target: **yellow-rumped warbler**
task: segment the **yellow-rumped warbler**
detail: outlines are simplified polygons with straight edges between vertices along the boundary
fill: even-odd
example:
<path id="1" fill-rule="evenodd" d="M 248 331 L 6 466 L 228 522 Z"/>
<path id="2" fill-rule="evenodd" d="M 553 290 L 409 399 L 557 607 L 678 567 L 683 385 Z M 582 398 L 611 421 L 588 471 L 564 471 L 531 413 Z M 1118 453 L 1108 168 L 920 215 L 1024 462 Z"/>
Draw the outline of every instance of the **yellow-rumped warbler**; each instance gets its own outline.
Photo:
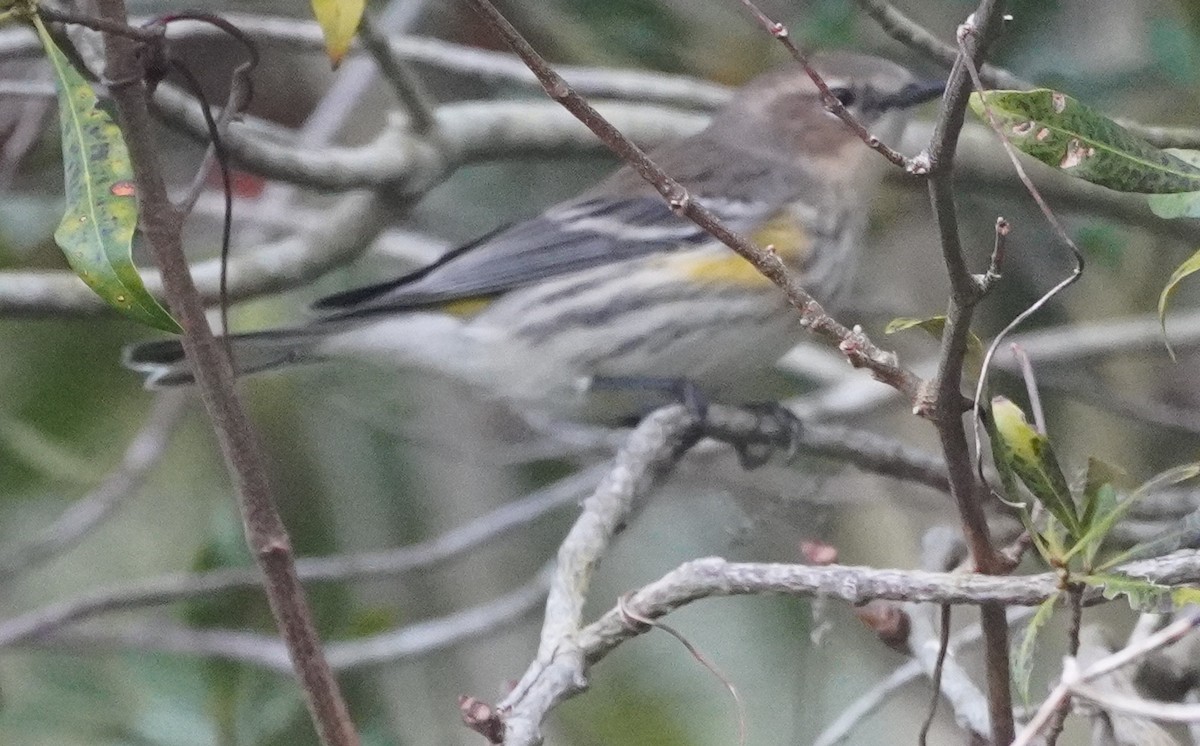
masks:
<path id="1" fill-rule="evenodd" d="M 799 339 L 799 314 L 786 304 L 783 294 L 744 260 L 687 220 L 675 215 L 657 192 L 626 166 L 584 193 L 398 279 L 329 296 L 314 305 L 326 315 L 305 326 L 231 336 L 232 353 L 239 372 L 263 371 L 289 364 L 341 357 L 369 358 L 387 365 L 431 369 L 482 387 L 505 399 L 583 413 L 587 383 L 600 379 L 688 381 L 722 399 L 742 401 L 753 394 L 737 384 L 770 367 Z M 848 282 L 857 263 L 871 196 L 887 164 L 823 106 L 817 89 L 798 64 L 761 76 L 741 89 L 701 133 L 652 152 L 652 157 L 730 227 L 774 248 L 816 297 L 829 302 Z M 908 70 L 882 59 L 839 52 L 813 61 L 834 94 L 878 137 L 891 142 L 901 134 L 908 107 L 937 96 L 940 86 L 918 84 Z M 179 342 L 172 340 L 135 345 L 127 352 L 127 366 L 146 374 L 149 387 L 191 383 L 192 377 Z"/>

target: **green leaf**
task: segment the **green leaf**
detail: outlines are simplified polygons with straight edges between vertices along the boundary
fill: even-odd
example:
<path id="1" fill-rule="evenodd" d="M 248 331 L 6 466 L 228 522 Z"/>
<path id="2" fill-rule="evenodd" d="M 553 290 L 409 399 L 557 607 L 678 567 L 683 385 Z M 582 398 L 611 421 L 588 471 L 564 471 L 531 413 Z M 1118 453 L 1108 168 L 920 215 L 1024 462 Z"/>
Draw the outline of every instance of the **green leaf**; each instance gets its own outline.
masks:
<path id="1" fill-rule="evenodd" d="M 1153 213 L 1159 217 L 1166 219 L 1170 219 L 1186 217 L 1200 217 L 1200 190 L 1193 191 L 1163 194 L 1151 194 L 1147 196 L 1148 205 Z M 1173 156 L 1195 167 L 1200 167 L 1200 151 L 1177 149 L 1165 149 L 1164 152 Z"/>
<path id="2" fill-rule="evenodd" d="M 1034 158 L 1067 174 L 1117 191 L 1158 194 L 1200 191 L 1200 168 L 1149 144 L 1089 107 L 1062 93 L 1047 89 L 1028 91 L 998 90 L 972 94 L 970 104 L 974 112 L 987 122 L 984 101 L 1012 145 Z"/>
<path id="3" fill-rule="evenodd" d="M 1171 296 L 1179 285 L 1184 279 L 1200 270 L 1200 249 L 1175 269 L 1161 293 L 1158 302 L 1158 313 L 1162 332 L 1168 351 L 1174 360 L 1175 355 L 1168 338 L 1166 328 L 1166 317 L 1167 307 Z"/>
<path id="4" fill-rule="evenodd" d="M 1098 504 L 1093 519 L 1087 527 L 1082 529 L 1074 545 L 1063 558 L 1065 562 L 1082 550 L 1085 558 L 1085 571 L 1091 571 L 1093 560 L 1117 521 L 1126 514 L 1136 501 L 1131 495 L 1120 501 L 1112 484 L 1106 484 L 1099 487 L 1096 500 Z"/>
<path id="5" fill-rule="evenodd" d="M 1139 497 L 1153 491 L 1180 483 L 1200 476 L 1200 462 L 1193 462 L 1167 469 L 1151 478 L 1138 487 L 1134 495 Z"/>
<path id="6" fill-rule="evenodd" d="M 936 339 L 941 339 L 946 323 L 946 315 L 937 315 L 923 319 L 907 317 L 898 317 L 889 321 L 884 330 L 885 334 L 891 334 L 914 328 L 918 328 L 927 332 Z M 982 340 L 971 331 L 967 339 L 966 361 L 972 372 L 977 375 L 981 369 L 985 350 Z"/>
<path id="7" fill-rule="evenodd" d="M 108 114 L 100 108 L 94 92 L 54 43 L 39 19 L 34 15 L 35 26 L 54 71 L 58 95 L 67 209 L 54 237 L 72 268 L 87 285 L 121 313 L 144 324 L 170 332 L 180 332 L 180 327 L 146 290 L 133 263 L 131 245 L 137 221 L 137 210 L 130 160 L 119 129 Z"/>
<path id="8" fill-rule="evenodd" d="M 1083 507 L 1081 525 L 1085 530 L 1090 527 L 1097 513 L 1107 507 L 1106 499 L 1111 496 L 1115 501 L 1115 491 L 1114 486 L 1127 484 L 1129 480 L 1128 475 L 1122 470 L 1099 459 L 1089 457 L 1083 495 Z M 1108 490 L 1103 492 L 1107 486 Z"/>
<path id="9" fill-rule="evenodd" d="M 1020 642 L 1015 648 L 1012 661 L 1012 676 L 1013 682 L 1025 705 L 1029 704 L 1029 689 L 1037 637 L 1041 630 L 1052 617 L 1055 605 L 1060 594 L 1056 592 L 1040 604 L 1023 631 Z"/>
<path id="10" fill-rule="evenodd" d="M 1029 536 L 1038 555 L 1049 565 L 1053 566 L 1058 563 L 1058 559 L 1061 555 L 1061 547 L 1054 529 L 1043 533 L 1033 522 L 1031 514 L 1024 504 L 1020 504 L 1016 512 L 1019 519 Z"/>
<path id="11" fill-rule="evenodd" d="M 1004 463 L 1024 484 L 1034 496 L 1067 529 L 1069 537 L 1078 538 L 1080 534 L 1080 523 L 1067 481 L 1060 468 L 1048 439 L 1029 425 L 1022 410 L 1004 396 L 993 397 L 991 411 L 996 437 L 993 441 L 993 453 L 998 456 L 997 464 Z"/>
<path id="12" fill-rule="evenodd" d="M 348 51 L 359 26 L 365 7 L 365 0 L 310 0 L 314 15 L 323 33 L 327 54 L 335 68 Z"/>
<path id="13" fill-rule="evenodd" d="M 1130 561 L 1167 554 L 1180 548 L 1186 543 L 1190 544 L 1195 536 L 1200 533 L 1200 513 L 1193 511 L 1175 524 L 1172 528 L 1156 538 L 1142 543 L 1104 561 L 1102 567 L 1108 568 Z M 1142 484 L 1124 501 L 1120 503 L 1104 521 L 1106 525 L 1100 527 L 1106 534 L 1119 518 L 1123 517 L 1140 498 L 1154 491 L 1200 476 L 1200 462 L 1193 462 L 1165 470 Z"/>
<path id="14" fill-rule="evenodd" d="M 1171 608 L 1174 588 L 1149 581 L 1122 575 L 1093 574 L 1075 577 L 1089 586 L 1101 589 L 1104 598 L 1111 600 L 1126 595 L 1132 610 L 1155 612 L 1162 612 Z"/>

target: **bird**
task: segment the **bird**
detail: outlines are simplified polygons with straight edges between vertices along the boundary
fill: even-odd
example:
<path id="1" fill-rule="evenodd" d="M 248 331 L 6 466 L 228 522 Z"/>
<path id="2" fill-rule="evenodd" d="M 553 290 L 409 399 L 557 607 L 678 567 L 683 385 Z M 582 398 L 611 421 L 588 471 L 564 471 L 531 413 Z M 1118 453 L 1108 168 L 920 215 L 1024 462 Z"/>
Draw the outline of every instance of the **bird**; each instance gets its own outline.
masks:
<path id="1" fill-rule="evenodd" d="M 350 358 L 446 375 L 519 407 L 531 407 L 582 419 L 611 419 L 604 391 L 685 383 L 729 404 L 755 400 L 756 381 L 801 339 L 800 315 L 779 290 L 746 261 L 682 216 L 627 165 L 590 188 L 524 221 L 499 230 L 400 277 L 330 295 L 315 302 L 316 318 L 297 326 L 229 335 L 228 348 L 237 373 L 257 373 L 296 364 Z M 821 92 L 800 64 L 767 72 L 741 87 L 700 132 L 651 151 L 650 157 L 729 227 L 774 250 L 814 297 L 826 304 L 840 300 L 860 264 L 870 201 L 889 164 L 825 106 Z M 810 61 L 833 95 L 874 135 L 886 143 L 899 137 L 913 107 L 941 94 L 942 83 L 921 81 L 907 69 L 883 58 L 837 51 Z M 124 365 L 143 374 L 148 389 L 184 385 L 194 380 L 179 339 L 141 342 L 126 349 Z"/>

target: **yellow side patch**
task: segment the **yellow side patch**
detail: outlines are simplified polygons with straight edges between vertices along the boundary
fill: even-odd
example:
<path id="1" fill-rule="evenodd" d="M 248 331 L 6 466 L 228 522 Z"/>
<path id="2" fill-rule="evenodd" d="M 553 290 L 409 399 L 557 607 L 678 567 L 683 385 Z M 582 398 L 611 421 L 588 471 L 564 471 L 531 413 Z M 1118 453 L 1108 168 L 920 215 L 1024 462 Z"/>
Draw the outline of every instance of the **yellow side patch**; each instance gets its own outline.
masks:
<path id="1" fill-rule="evenodd" d="M 677 264 L 677 268 L 683 271 L 688 279 L 704 283 L 723 283 L 745 285 L 765 285 L 771 283 L 751 263 L 732 251 L 726 251 L 725 254 L 700 258 L 684 257 Z"/>
<path id="2" fill-rule="evenodd" d="M 686 273 L 689 278 L 701 282 L 719 282 L 752 285 L 765 285 L 770 283 L 751 263 L 732 251 L 700 258 L 692 257 L 680 257 L 676 268 Z M 805 230 L 790 215 L 782 214 L 767 222 L 749 236 L 759 247 L 771 246 L 786 264 L 795 268 L 803 263 L 812 242 Z"/>
<path id="3" fill-rule="evenodd" d="M 473 316 L 481 311 L 491 303 L 491 298 L 480 297 L 478 298 L 469 298 L 447 302 L 441 305 L 440 309 L 444 312 L 454 316 L 463 317 Z"/>

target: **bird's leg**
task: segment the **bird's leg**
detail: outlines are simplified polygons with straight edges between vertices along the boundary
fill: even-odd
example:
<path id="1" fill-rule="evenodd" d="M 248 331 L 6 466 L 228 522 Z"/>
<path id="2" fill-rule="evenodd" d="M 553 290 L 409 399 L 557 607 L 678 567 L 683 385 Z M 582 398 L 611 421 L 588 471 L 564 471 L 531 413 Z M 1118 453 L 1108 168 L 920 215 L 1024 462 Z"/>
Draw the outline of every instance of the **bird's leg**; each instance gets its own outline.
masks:
<path id="1" fill-rule="evenodd" d="M 786 459 L 790 462 L 797 454 L 803 430 L 803 423 L 797 415 L 780 403 L 772 401 L 744 404 L 741 408 L 756 415 L 759 425 L 755 430 L 755 434 L 741 439 L 723 438 L 735 449 L 739 462 L 744 469 L 751 470 L 766 464 L 775 453 L 786 446 Z M 767 423 L 775 424 L 777 432 L 773 434 L 766 433 L 765 428 Z"/>

